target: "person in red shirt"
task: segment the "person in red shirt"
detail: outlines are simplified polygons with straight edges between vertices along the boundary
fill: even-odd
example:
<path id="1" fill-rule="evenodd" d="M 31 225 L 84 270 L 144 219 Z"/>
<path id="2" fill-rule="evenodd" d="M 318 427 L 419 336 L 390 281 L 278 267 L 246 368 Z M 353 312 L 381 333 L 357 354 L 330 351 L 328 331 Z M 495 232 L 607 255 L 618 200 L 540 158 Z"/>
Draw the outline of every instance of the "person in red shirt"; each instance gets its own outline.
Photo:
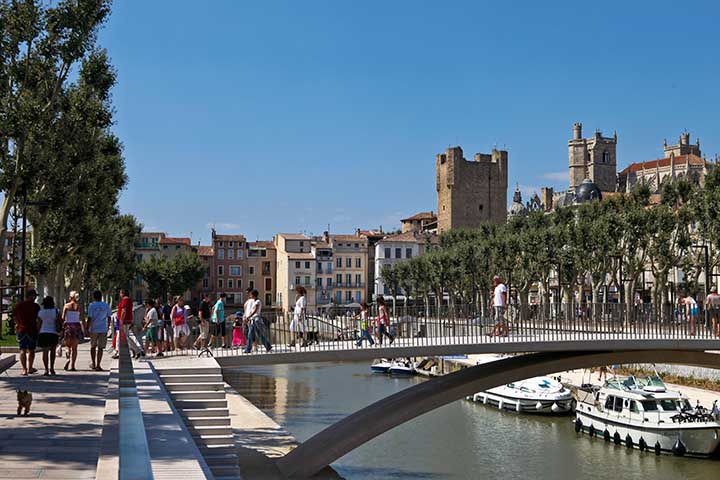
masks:
<path id="1" fill-rule="evenodd" d="M 37 292 L 33 289 L 29 289 L 26 293 L 25 300 L 17 303 L 12 313 L 15 324 L 15 329 L 20 351 L 20 360 L 22 368 L 22 375 L 25 376 L 38 372 L 33 366 L 38 334 L 38 314 L 40 310 L 40 306 L 35 301 L 37 297 Z"/>
<path id="2" fill-rule="evenodd" d="M 129 298 L 127 289 L 122 289 L 120 293 L 121 299 L 118 305 L 118 312 L 117 310 L 118 319 L 122 329 L 122 334 L 127 340 L 128 346 L 133 353 L 135 358 L 139 358 L 140 356 L 144 356 L 143 350 L 140 346 L 132 329 L 133 323 L 133 301 Z"/>

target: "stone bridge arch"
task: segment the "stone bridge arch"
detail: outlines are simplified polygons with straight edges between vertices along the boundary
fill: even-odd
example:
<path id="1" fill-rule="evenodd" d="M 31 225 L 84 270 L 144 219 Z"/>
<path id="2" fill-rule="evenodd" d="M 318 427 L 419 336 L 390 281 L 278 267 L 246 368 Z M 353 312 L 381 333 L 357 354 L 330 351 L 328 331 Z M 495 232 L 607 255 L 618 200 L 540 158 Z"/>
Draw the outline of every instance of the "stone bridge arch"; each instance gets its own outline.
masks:
<path id="1" fill-rule="evenodd" d="M 594 367 L 612 364 L 641 363 L 659 363 L 680 364 L 720 369 L 720 354 L 696 351 L 658 350 L 638 351 L 562 352 L 533 353 L 509 358 L 487 364 L 474 366 L 418 384 L 365 407 L 321 431 L 278 460 L 277 465 L 281 472 L 289 478 L 307 478 L 366 442 L 397 426 L 444 405 L 478 392 L 523 379 L 573 369 Z"/>

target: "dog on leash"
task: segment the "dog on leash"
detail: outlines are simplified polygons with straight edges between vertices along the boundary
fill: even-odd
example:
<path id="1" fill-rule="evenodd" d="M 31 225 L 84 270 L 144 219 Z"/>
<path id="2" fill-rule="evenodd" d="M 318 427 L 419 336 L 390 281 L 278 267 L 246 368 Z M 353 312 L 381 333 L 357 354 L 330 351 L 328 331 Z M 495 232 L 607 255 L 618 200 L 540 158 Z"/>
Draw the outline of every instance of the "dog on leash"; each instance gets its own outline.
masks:
<path id="1" fill-rule="evenodd" d="M 19 417 L 24 409 L 24 416 L 29 416 L 30 407 L 32 403 L 32 393 L 26 390 L 24 391 L 18 389 L 17 392 L 18 407 L 17 408 L 17 414 Z"/>

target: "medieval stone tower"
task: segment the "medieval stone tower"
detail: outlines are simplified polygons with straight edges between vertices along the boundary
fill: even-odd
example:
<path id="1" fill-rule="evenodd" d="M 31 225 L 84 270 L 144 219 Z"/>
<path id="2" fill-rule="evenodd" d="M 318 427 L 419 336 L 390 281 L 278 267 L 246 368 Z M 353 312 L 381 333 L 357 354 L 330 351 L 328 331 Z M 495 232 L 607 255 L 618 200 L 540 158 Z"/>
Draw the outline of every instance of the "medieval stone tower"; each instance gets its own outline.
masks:
<path id="1" fill-rule="evenodd" d="M 568 142 L 569 150 L 569 173 L 570 179 L 569 186 L 572 191 L 583 182 L 585 178 L 592 180 L 602 192 L 616 191 L 616 153 L 617 137 L 615 133 L 612 138 L 604 137 L 598 129 L 592 137 L 582 139 L 582 123 L 574 123 L 573 128 L 573 138 Z"/>
<path id="2" fill-rule="evenodd" d="M 469 161 L 464 158 L 462 149 L 458 146 L 447 149 L 445 153 L 436 155 L 436 188 L 438 196 L 438 231 L 442 232 L 455 228 L 475 228 L 484 222 L 505 223 L 507 216 L 508 152 L 494 149 L 491 154 L 476 154 L 473 161 Z"/>

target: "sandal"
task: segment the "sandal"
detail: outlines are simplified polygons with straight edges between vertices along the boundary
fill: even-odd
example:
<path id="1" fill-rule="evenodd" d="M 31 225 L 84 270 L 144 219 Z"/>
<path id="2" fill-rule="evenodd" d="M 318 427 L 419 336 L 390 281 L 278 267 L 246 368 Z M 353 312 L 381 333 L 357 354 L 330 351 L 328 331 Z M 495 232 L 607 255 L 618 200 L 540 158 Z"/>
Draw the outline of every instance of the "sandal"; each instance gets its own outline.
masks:
<path id="1" fill-rule="evenodd" d="M 64 370 L 68 371 L 69 369 L 70 363 L 69 359 L 65 364 L 63 368 L 64 368 Z"/>

